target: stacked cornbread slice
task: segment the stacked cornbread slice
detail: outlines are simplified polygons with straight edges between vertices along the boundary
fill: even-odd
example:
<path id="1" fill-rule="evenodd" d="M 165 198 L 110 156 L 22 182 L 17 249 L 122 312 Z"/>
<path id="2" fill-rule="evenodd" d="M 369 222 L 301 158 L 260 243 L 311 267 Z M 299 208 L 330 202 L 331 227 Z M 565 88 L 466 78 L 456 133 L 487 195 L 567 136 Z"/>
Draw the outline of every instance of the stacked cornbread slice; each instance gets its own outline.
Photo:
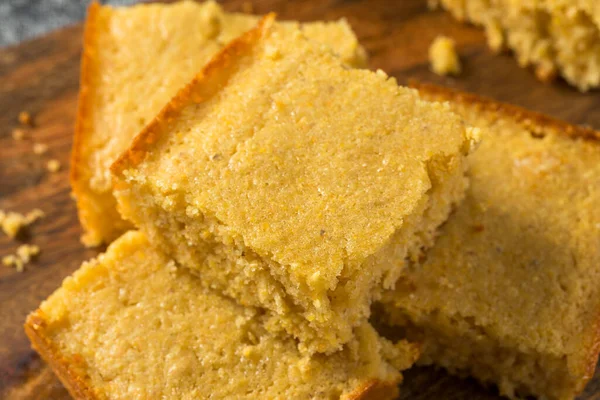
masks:
<path id="1" fill-rule="evenodd" d="M 197 3 L 192 1 L 182 1 L 171 5 L 159 4 L 136 5 L 129 8 L 114 8 L 93 3 L 89 10 L 85 32 L 78 117 L 72 157 L 71 182 L 77 202 L 80 221 L 84 229 L 83 242 L 88 245 L 108 244 L 133 226 L 118 214 L 112 190 L 112 179 L 109 168 L 116 158 L 128 147 L 131 140 L 168 102 L 182 86 L 189 82 L 210 59 L 231 40 L 254 27 L 259 20 L 256 16 L 224 12 L 216 2 Z M 365 54 L 348 24 L 341 20 L 336 22 L 314 22 L 301 25 L 300 29 L 307 37 L 326 44 L 345 62 L 354 67 L 365 67 Z M 294 22 L 285 22 L 285 26 L 291 29 L 300 26 Z"/>
<path id="2" fill-rule="evenodd" d="M 368 318 L 371 301 L 379 297 L 385 287 L 392 287 L 403 268 L 404 258 L 418 255 L 422 247 L 431 245 L 435 230 L 447 217 L 452 205 L 462 199 L 466 186 L 465 159 L 472 142 L 462 121 L 442 105 L 425 102 L 412 90 L 401 88 L 384 74 L 347 68 L 323 46 L 309 40 L 298 31 L 281 27 L 268 18 L 256 29 L 241 37 L 216 56 L 198 77 L 182 90 L 140 135 L 112 167 L 117 179 L 116 194 L 122 214 L 148 235 L 149 241 L 199 276 L 206 286 L 234 298 L 241 304 L 270 309 L 272 329 L 285 331 L 299 339 L 302 348 L 311 353 L 336 351 L 353 336 L 352 329 Z"/>
<path id="3" fill-rule="evenodd" d="M 529 395 L 545 399 L 573 399 L 584 387 L 593 374 L 598 358 L 600 309 L 600 133 L 566 124 L 517 108 L 443 89 L 421 86 L 420 93 L 431 100 L 446 101 L 470 123 L 482 128 L 482 145 L 469 158 L 471 183 L 465 200 L 445 224 L 434 248 L 429 251 L 423 264 L 411 269 L 399 280 L 395 291 L 385 294 L 383 312 L 385 322 L 404 328 L 411 339 L 424 343 L 421 363 L 440 365 L 454 372 L 470 374 L 485 382 L 496 382 L 503 394 L 512 398 Z"/>
<path id="4" fill-rule="evenodd" d="M 411 365 L 418 355 L 418 345 L 381 339 L 368 322 L 371 303 L 393 286 L 408 258 L 418 258 L 454 205 L 464 197 L 466 156 L 473 146 L 475 133 L 445 106 L 424 102 L 414 90 L 402 88 L 384 74 L 352 69 L 347 63 L 359 64 L 365 57 L 346 24 L 315 24 L 276 23 L 271 15 L 217 53 L 221 41 L 204 40 L 229 28 L 213 29 L 215 4 L 201 6 L 205 25 L 192 44 L 175 31 L 193 29 L 185 13 L 201 10 L 192 2 L 171 6 L 140 6 L 122 13 L 92 5 L 87 31 L 80 115 L 74 152 L 74 187 L 89 244 L 109 240 L 129 226 L 113 210 L 111 176 L 103 180 L 107 190 L 86 190 L 94 174 L 106 177 L 106 164 L 114 160 L 114 152 L 127 149 L 113 166 L 121 214 L 142 231 L 123 235 L 98 259 L 86 264 L 27 319 L 26 330 L 34 345 L 76 398 L 394 398 L 402 371 Z M 196 46 L 217 54 L 156 116 L 152 113 L 194 66 L 177 67 L 182 59 L 196 66 L 210 56 L 190 56 Z M 150 82 L 140 78 L 147 55 L 165 75 Z M 149 122 L 130 146 L 131 132 Z M 166 60 L 144 51 L 166 53 Z M 230 21 L 253 18 L 236 15 Z"/>
<path id="5" fill-rule="evenodd" d="M 71 277 L 30 316 L 26 328 L 34 346 L 51 365 L 74 397 L 78 399 L 118 399 L 281 398 L 297 399 L 320 398 L 366 399 L 394 398 L 400 378 L 399 370 L 410 366 L 418 354 L 418 348 L 403 341 L 394 345 L 378 336 L 369 324 L 362 325 L 345 349 L 331 356 L 317 355 L 311 357 L 301 354 L 292 338 L 273 335 L 266 328 L 267 317 L 258 309 L 240 306 L 233 301 L 203 288 L 198 279 L 151 246 L 142 233 L 132 231 L 127 233 L 110 245 L 106 253 L 84 265 Z"/>

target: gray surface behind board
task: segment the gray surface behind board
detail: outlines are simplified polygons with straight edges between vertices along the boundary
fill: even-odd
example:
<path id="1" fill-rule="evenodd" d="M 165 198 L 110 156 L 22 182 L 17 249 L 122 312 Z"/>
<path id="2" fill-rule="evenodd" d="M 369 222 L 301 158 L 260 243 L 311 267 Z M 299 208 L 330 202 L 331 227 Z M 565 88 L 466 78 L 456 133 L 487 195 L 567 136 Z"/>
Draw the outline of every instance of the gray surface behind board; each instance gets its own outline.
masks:
<path id="1" fill-rule="evenodd" d="M 85 16 L 85 11 L 91 0 L 0 0 L 0 47 L 16 44 L 27 39 L 44 34 L 51 30 L 83 20 Z M 136 0 L 106 0 L 101 2 L 105 4 L 118 5 L 128 5 L 136 2 Z"/>

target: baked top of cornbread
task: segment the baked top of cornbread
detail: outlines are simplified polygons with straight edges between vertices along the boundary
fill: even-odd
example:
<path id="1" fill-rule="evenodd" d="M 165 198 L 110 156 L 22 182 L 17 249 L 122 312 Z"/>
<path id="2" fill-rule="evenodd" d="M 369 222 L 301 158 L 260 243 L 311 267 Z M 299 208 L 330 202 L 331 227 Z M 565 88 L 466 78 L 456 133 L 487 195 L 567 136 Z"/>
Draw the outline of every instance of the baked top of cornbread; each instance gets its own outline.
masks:
<path id="1" fill-rule="evenodd" d="M 431 186 L 430 168 L 442 168 L 448 159 L 463 157 L 471 143 L 462 121 L 443 105 L 422 101 L 415 91 L 400 87 L 384 74 L 346 68 L 328 51 L 303 37 L 299 30 L 291 34 L 267 18 L 258 27 L 234 42 L 208 65 L 134 141 L 133 145 L 112 167 L 124 191 L 131 185 L 149 186 L 151 200 L 166 209 L 185 207 L 188 215 L 216 219 L 220 236 L 240 241 L 258 254 L 287 267 L 287 273 L 299 282 L 326 290 L 335 288 L 338 276 L 344 267 L 357 269 L 360 263 L 383 247 L 391 236 L 415 210 Z M 370 273 L 356 270 L 357 275 Z"/>
<path id="2" fill-rule="evenodd" d="M 188 83 L 213 55 L 231 40 L 253 27 L 260 18 L 256 16 L 225 12 L 214 0 L 203 3 L 182 1 L 172 4 L 143 4 L 121 8 L 102 6 L 95 2 L 89 8 L 85 34 L 78 118 L 72 157 L 71 180 L 85 234 L 82 240 L 89 245 L 95 245 L 115 239 L 130 226 L 117 214 L 109 167 L 122 151 L 126 149 L 133 137 L 150 121 L 181 87 Z M 340 58 L 351 65 L 361 67 L 366 63 L 365 53 L 348 24 L 343 19 L 335 22 L 317 22 L 302 24 L 301 29 L 309 37 L 329 45 Z M 290 27 L 300 26 L 295 22 L 285 22 Z"/>
<path id="3" fill-rule="evenodd" d="M 306 357 L 299 353 L 293 338 L 273 336 L 264 329 L 264 314 L 257 309 L 242 307 L 230 300 L 202 288 L 196 278 L 150 246 L 142 233 L 130 231 L 110 245 L 106 253 L 82 266 L 28 318 L 25 328 L 34 346 L 50 364 L 75 398 L 96 399 L 166 398 L 180 399 L 203 398 L 393 398 L 401 374 L 385 360 L 393 361 L 396 367 L 405 369 L 416 359 L 418 348 L 405 342 L 392 343 L 380 338 L 368 324 L 358 328 L 356 338 L 341 351 L 329 356 Z"/>
<path id="4" fill-rule="evenodd" d="M 385 302 L 400 309 L 415 321 L 425 320 L 428 315 L 442 316 L 459 329 L 474 330 L 482 337 L 491 337 L 502 348 L 513 349 L 532 356 L 538 353 L 562 359 L 576 384 L 569 391 L 579 392 L 592 375 L 598 358 L 600 299 L 600 139 L 600 132 L 576 127 L 512 107 L 423 85 L 419 91 L 429 99 L 448 101 L 469 123 L 482 128 L 482 145 L 469 158 L 471 184 L 464 201 L 444 225 L 435 246 L 428 252 L 422 265 L 410 269 L 398 283 L 396 291 L 386 295 Z"/>

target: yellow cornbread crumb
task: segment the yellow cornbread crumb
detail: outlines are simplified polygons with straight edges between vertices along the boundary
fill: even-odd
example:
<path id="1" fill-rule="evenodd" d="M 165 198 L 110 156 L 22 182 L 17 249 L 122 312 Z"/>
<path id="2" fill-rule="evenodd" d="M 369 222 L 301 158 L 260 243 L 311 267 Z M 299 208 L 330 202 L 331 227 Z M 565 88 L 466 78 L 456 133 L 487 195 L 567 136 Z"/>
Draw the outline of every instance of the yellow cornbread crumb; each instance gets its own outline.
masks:
<path id="1" fill-rule="evenodd" d="M 439 75 L 458 75 L 461 71 L 461 66 L 459 58 L 455 48 L 455 43 L 453 39 L 443 36 L 438 36 L 431 45 L 429 49 L 429 58 L 433 72 Z"/>
<path id="2" fill-rule="evenodd" d="M 15 267 L 18 272 L 24 272 L 24 266 L 30 262 L 32 258 L 38 255 L 40 251 L 39 247 L 35 245 L 23 244 L 17 248 L 16 255 L 12 255 L 4 256 L 2 260 L 3 265 L 11 267 Z"/>
<path id="3" fill-rule="evenodd" d="M 0 209 L 0 225 L 5 233 L 11 238 L 15 238 L 22 229 L 27 226 L 33 223 L 44 216 L 44 212 L 39 209 L 34 209 L 25 215 L 15 212 L 6 212 Z"/>
<path id="4" fill-rule="evenodd" d="M 14 140 L 18 141 L 22 140 L 25 136 L 25 132 L 23 129 L 17 128 L 12 131 L 12 136 Z"/>
<path id="5" fill-rule="evenodd" d="M 47 162 L 47 167 L 48 171 L 52 172 L 56 172 L 60 170 L 61 165 L 59 161 L 55 159 L 52 159 Z"/>
<path id="6" fill-rule="evenodd" d="M 32 123 L 32 119 L 30 113 L 26 111 L 21 111 L 18 116 L 18 119 L 21 124 L 26 125 L 31 125 Z"/>
<path id="7" fill-rule="evenodd" d="M 33 146 L 33 150 L 34 154 L 39 155 L 46 153 L 48 149 L 48 148 L 47 144 L 35 142 Z"/>
<path id="8" fill-rule="evenodd" d="M 19 272 L 23 272 L 24 270 L 24 263 L 20 258 L 16 256 L 11 254 L 3 257 L 2 260 L 3 265 L 9 267 L 13 267 Z"/>
<path id="9" fill-rule="evenodd" d="M 380 337 L 368 323 L 357 328 L 355 337 L 347 346 L 331 355 L 304 356 L 298 351 L 296 342 L 291 337 L 272 334 L 265 327 L 268 319 L 260 310 L 244 306 L 203 287 L 197 278 L 184 269 L 175 271 L 164 266 L 174 263 L 149 244 L 141 233 L 130 231 L 111 244 L 106 253 L 85 264 L 63 283 L 27 320 L 25 329 L 34 347 L 67 385 L 106 399 L 161 399 L 168 400 L 212 398 L 217 399 L 380 399 L 384 400 L 396 398 L 400 372 L 413 364 L 418 354 L 418 347 L 405 341 L 393 343 Z"/>
<path id="10" fill-rule="evenodd" d="M 25 264 L 29 263 L 31 260 L 33 258 L 39 254 L 40 250 L 39 246 L 36 245 L 24 244 L 17 248 L 16 254 Z"/>

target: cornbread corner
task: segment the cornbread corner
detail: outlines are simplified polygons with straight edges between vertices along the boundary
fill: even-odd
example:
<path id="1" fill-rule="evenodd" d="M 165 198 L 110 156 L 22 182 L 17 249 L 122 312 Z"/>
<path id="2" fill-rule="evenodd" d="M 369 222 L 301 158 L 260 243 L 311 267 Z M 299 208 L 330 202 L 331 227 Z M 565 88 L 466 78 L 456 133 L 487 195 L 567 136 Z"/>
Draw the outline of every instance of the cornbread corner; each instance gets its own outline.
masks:
<path id="1" fill-rule="evenodd" d="M 199 76 L 184 88 L 111 167 L 116 178 L 115 192 L 122 214 L 148 235 L 151 241 L 180 263 L 198 273 L 206 285 L 238 300 L 239 304 L 264 307 L 272 311 L 272 330 L 284 330 L 300 339 L 303 352 L 332 352 L 351 339 L 353 329 L 369 316 L 370 303 L 385 288 L 392 287 L 402 269 L 406 257 L 419 257 L 421 248 L 431 246 L 436 228 L 446 219 L 452 206 L 462 198 L 467 184 L 465 176 L 466 156 L 474 140 L 460 118 L 449 112 L 446 106 L 420 100 L 416 91 L 399 87 L 381 71 L 375 73 L 346 67 L 323 46 L 305 39 L 300 31 L 279 27 L 270 16 L 215 57 Z"/>
<path id="2" fill-rule="evenodd" d="M 583 92 L 600 87 L 600 10 L 596 2 L 588 0 L 525 0 L 521 1 L 505 0 L 492 1 L 486 0 L 440 0 L 441 5 L 452 13 L 457 19 L 471 22 L 484 27 L 490 48 L 498 51 L 506 47 L 514 51 L 520 66 L 533 66 L 539 79 L 545 81 L 553 79 L 556 75 L 560 75 Z"/>
<path id="3" fill-rule="evenodd" d="M 71 183 L 84 233 L 82 240 L 88 246 L 109 243 L 132 226 L 117 213 L 109 168 L 111 164 L 129 145 L 132 138 L 152 119 L 180 88 L 190 81 L 215 53 L 231 40 L 253 27 L 259 21 L 257 16 L 224 12 L 216 2 L 181 1 L 174 4 L 142 4 L 124 8 L 103 7 L 94 1 L 89 8 L 85 29 L 81 73 L 81 85 L 74 144 L 72 155 Z M 347 22 L 343 19 L 335 22 L 314 22 L 301 25 L 303 32 L 312 39 L 327 44 L 343 60 L 354 67 L 365 67 L 366 54 Z M 297 22 L 285 22 L 290 27 L 299 26 Z"/>
<path id="4" fill-rule="evenodd" d="M 512 398 L 530 395 L 546 399 L 565 400 L 575 398 L 593 375 L 598 358 L 600 331 L 600 133 L 561 122 L 518 108 L 432 86 L 418 86 L 423 98 L 446 102 L 470 124 L 480 127 L 483 134 L 481 147 L 469 158 L 470 186 L 464 201 L 443 226 L 441 234 L 421 265 L 410 268 L 399 281 L 395 290 L 385 295 L 383 300 L 384 322 L 401 327 L 411 340 L 423 340 L 422 364 L 437 364 L 452 372 L 469 373 L 484 382 L 497 384 L 502 394 Z"/>
<path id="5" fill-rule="evenodd" d="M 265 314 L 256 309 L 243 307 L 233 301 L 201 287 L 198 279 L 150 246 L 142 233 L 130 231 L 110 245 L 106 253 L 87 263 L 64 281 L 61 287 L 27 318 L 25 329 L 34 347 L 50 365 L 75 399 L 104 399 L 159 398 L 163 399 L 230 398 L 290 398 L 393 399 L 401 376 L 396 368 L 406 369 L 418 356 L 418 347 L 402 340 L 395 344 L 379 337 L 368 323 L 358 328 L 355 338 L 342 350 L 329 356 L 319 355 L 311 357 L 300 354 L 293 338 L 270 334 L 265 328 Z"/>

